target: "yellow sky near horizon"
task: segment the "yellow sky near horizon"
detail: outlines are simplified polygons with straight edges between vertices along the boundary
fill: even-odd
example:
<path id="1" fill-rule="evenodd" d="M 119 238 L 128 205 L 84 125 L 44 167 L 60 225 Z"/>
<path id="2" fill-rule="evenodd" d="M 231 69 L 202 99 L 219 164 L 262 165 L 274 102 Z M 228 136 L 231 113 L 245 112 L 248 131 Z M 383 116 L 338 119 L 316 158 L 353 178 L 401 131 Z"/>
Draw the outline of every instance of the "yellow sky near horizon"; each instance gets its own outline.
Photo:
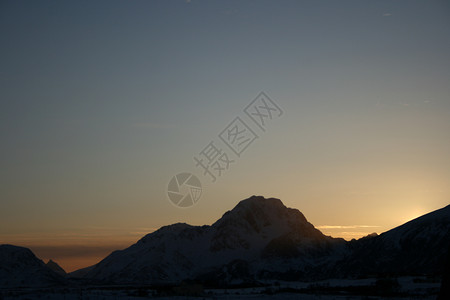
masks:
<path id="1" fill-rule="evenodd" d="M 51 259 L 59 264 L 67 273 L 96 264 L 112 252 L 112 251 L 125 249 L 135 243 L 144 236 L 158 229 L 159 228 L 148 228 L 138 227 L 131 230 L 125 230 L 118 228 L 111 228 L 90 227 L 77 230 L 62 231 L 55 233 L 39 232 L 16 234 L 0 234 L 0 240 L 2 244 L 10 244 L 30 248 L 37 257 L 45 262 Z M 392 228 L 380 225 L 315 225 L 316 228 L 326 235 L 336 238 L 343 238 L 348 241 L 366 236 L 374 232 L 380 234 Z M 428 212 L 418 212 L 417 210 L 412 214 L 398 218 L 406 222 Z M 398 225 L 404 224 L 399 222 Z"/>

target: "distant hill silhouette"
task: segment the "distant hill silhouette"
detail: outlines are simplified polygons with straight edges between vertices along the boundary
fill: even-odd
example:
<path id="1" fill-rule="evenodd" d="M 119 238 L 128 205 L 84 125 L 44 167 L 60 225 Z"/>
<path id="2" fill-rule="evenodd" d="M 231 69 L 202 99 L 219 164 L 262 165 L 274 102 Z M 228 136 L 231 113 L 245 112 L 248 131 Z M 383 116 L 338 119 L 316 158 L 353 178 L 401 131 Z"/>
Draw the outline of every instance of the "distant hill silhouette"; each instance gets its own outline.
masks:
<path id="1" fill-rule="evenodd" d="M 193 226 L 186 224 L 177 224 L 166 226 L 144 237 L 135 244 L 124 250 L 114 252 L 92 268 L 84 277 L 115 283 L 175 283 L 188 279 L 194 279 L 212 284 L 223 284 L 252 282 L 263 279 L 308 280 L 336 277 L 347 278 L 385 274 L 399 275 L 424 274 L 442 274 L 445 257 L 450 244 L 450 206 L 441 209 L 418 218 L 380 235 L 371 235 L 356 241 L 347 242 L 341 239 L 325 236 L 309 222 L 299 210 L 285 207 L 279 199 L 254 196 L 240 202 L 211 226 Z"/>
<path id="2" fill-rule="evenodd" d="M 87 273 L 95 267 L 95 265 L 94 265 L 92 266 L 91 266 L 76 270 L 67 274 L 68 277 L 73 278 L 81 278 L 85 277 Z"/>
<path id="3" fill-rule="evenodd" d="M 57 263 L 50 259 L 47 263 L 46 266 L 52 270 L 60 275 L 64 276 L 68 275 L 67 274 L 64 269 L 57 264 Z"/>
<path id="4" fill-rule="evenodd" d="M 348 243 L 348 251 L 344 259 L 333 266 L 335 275 L 346 276 L 361 276 L 373 274 L 407 275 L 424 274 L 443 274 L 445 264 L 444 264 L 450 244 L 450 205 L 422 216 L 377 236 L 365 238 Z"/>
<path id="5" fill-rule="evenodd" d="M 348 242 L 342 239 L 326 236 L 312 225 L 299 210 L 286 207 L 279 199 L 253 196 L 240 202 L 212 225 L 196 226 L 181 223 L 165 226 L 147 235 L 126 249 L 114 252 L 94 266 L 72 272 L 67 276 L 85 283 L 92 282 L 106 284 L 156 285 L 177 284 L 184 282 L 192 282 L 210 286 L 220 286 L 258 284 L 262 279 L 310 281 L 333 278 L 351 278 L 411 275 L 444 275 L 442 293 L 448 293 L 448 276 L 450 268 L 450 206 L 432 212 L 379 235 L 373 234 L 366 237 Z M 0 245 L 0 287 L 48 286 L 66 284 L 62 268 L 52 261 L 46 265 L 28 249 L 10 245 Z"/>
<path id="6" fill-rule="evenodd" d="M 247 263 L 264 261 L 272 272 L 283 272 L 286 267 L 311 268 L 315 266 L 317 257 L 326 257 L 345 245 L 345 241 L 341 239 L 335 239 L 324 235 L 310 224 L 299 210 L 285 207 L 279 199 L 258 197 L 254 196 L 246 200 L 241 201 L 235 208 L 225 214 L 211 226 L 193 226 L 186 224 L 177 224 L 166 226 L 144 237 L 134 245 L 122 251 L 116 251 L 102 261 L 86 274 L 86 277 L 110 282 L 127 283 L 171 283 L 198 276 L 213 268 L 224 266 L 236 260 L 241 260 Z M 286 261 L 286 266 L 279 264 L 276 260 L 285 260 L 287 256 L 296 261 L 293 266 L 291 261 Z"/>
<path id="7" fill-rule="evenodd" d="M 61 276 L 50 269 L 27 248 L 10 245 L 0 245 L 0 288 L 33 287 L 53 286 L 65 284 L 66 280 Z"/>

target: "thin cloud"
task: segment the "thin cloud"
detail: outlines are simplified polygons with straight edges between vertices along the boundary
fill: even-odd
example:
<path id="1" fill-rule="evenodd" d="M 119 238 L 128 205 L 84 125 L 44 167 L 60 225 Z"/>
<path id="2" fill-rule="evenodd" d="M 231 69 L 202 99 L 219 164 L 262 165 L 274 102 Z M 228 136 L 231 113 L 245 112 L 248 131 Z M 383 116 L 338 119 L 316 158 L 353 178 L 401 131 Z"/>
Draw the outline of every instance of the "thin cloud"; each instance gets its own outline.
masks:
<path id="1" fill-rule="evenodd" d="M 369 234 L 366 232 L 342 232 L 340 233 L 344 236 L 352 236 L 361 237 L 366 236 Z"/>
<path id="2" fill-rule="evenodd" d="M 369 225 L 322 225 L 320 226 L 316 226 L 316 228 L 321 229 L 349 229 L 366 228 L 376 228 L 381 226 Z"/>
<path id="3" fill-rule="evenodd" d="M 383 13 L 382 16 L 385 17 L 389 17 L 393 15 L 390 13 Z"/>
<path id="4" fill-rule="evenodd" d="M 25 244 L 30 245 L 41 245 L 41 240 L 46 240 L 53 245 L 63 245 L 69 243 L 74 243 L 78 244 L 82 243 L 86 245 L 94 245 L 99 243 L 99 241 L 109 241 L 134 242 L 136 238 L 142 237 L 159 229 L 155 227 L 118 228 L 114 228 L 94 227 L 90 226 L 85 228 L 81 229 L 64 232 L 36 232 L 10 233 L 0 234 L 0 240 L 7 243 L 21 245 Z"/>
<path id="5" fill-rule="evenodd" d="M 23 245 L 29 248 L 35 253 L 35 255 L 42 259 L 52 258 L 55 259 L 61 259 L 78 257 L 92 257 L 98 256 L 103 257 L 107 255 L 116 250 L 121 250 L 126 248 L 131 244 L 125 243 L 110 243 L 106 245 L 92 246 L 87 246 L 75 244 L 73 245 L 57 245 L 53 246 L 45 245 Z"/>

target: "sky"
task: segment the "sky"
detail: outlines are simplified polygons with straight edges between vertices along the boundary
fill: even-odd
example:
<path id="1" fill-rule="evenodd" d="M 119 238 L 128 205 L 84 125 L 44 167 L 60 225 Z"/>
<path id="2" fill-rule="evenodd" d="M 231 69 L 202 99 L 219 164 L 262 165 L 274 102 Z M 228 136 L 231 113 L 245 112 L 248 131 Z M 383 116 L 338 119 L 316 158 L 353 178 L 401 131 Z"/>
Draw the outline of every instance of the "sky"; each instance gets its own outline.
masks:
<path id="1" fill-rule="evenodd" d="M 416 217 L 450 204 L 450 4 L 446 1 L 199 1 L 0 1 L 0 242 L 29 247 L 44 261 L 52 258 L 68 271 L 94 264 L 115 249 L 123 249 L 161 226 L 179 222 L 196 225 L 211 224 L 240 201 L 254 195 L 280 198 L 286 206 L 298 209 L 325 234 L 348 239 L 358 238 L 373 232 L 381 233 Z M 183 172 L 191 173 L 201 181 L 202 195 L 193 207 L 179 208 L 168 199 L 168 184 L 172 177 Z M 234 161 L 214 182 L 195 161 L 211 141 Z M 219 137 L 237 117 L 246 124 L 257 137 L 238 157 Z M 245 109 L 263 91 L 280 108 L 263 130 L 245 113 Z"/>

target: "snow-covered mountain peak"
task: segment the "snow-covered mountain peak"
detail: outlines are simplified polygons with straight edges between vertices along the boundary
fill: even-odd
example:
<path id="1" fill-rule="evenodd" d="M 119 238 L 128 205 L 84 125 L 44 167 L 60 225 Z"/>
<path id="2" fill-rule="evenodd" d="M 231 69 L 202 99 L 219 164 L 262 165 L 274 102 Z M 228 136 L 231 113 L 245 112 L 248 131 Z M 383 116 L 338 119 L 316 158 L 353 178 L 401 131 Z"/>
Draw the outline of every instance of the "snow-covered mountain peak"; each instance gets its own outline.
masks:
<path id="1" fill-rule="evenodd" d="M 342 276 L 358 274 L 372 274 L 392 270 L 391 266 L 408 275 L 415 270 L 426 271 L 435 270 L 443 254 L 448 247 L 449 223 L 448 219 L 450 207 L 406 224 L 379 236 L 375 236 L 351 242 L 326 236 L 312 225 L 299 210 L 286 207 L 279 199 L 253 196 L 240 202 L 212 225 L 196 226 L 180 223 L 167 226 L 147 235 L 138 242 L 126 249 L 114 252 L 86 273 L 86 278 L 118 283 L 145 283 L 160 284 L 175 283 L 188 278 L 210 278 L 217 273 L 217 280 L 222 280 L 221 274 L 229 274 L 237 260 L 250 276 L 267 276 L 277 278 L 278 274 L 305 278 L 311 276 Z M 430 252 L 428 246 L 435 250 Z"/>
<path id="2" fill-rule="evenodd" d="M 138 241 L 138 244 L 146 243 L 153 240 L 168 239 L 173 239 L 183 235 L 183 233 L 189 232 L 193 230 L 197 230 L 199 228 L 203 228 L 199 226 L 195 226 L 184 223 L 175 223 L 175 224 L 164 226 L 154 232 L 150 233 L 146 235 Z"/>
<path id="3" fill-rule="evenodd" d="M 265 198 L 261 196 L 253 196 L 249 198 L 241 201 L 231 210 L 225 213 L 222 218 L 212 225 L 214 227 L 218 227 L 226 225 L 240 225 L 238 226 L 246 225 L 252 227 L 256 232 L 260 231 L 262 227 L 273 225 L 278 225 L 275 223 L 285 223 L 287 220 L 305 223 L 308 222 L 301 212 L 296 209 L 287 208 L 279 199 L 273 198 Z"/>
<path id="4" fill-rule="evenodd" d="M 262 196 L 258 196 L 254 195 L 246 199 L 240 201 L 235 207 L 235 209 L 240 208 L 248 208 L 253 209 L 257 207 L 266 207 L 277 208 L 275 207 L 282 208 L 286 208 L 280 199 L 274 198 L 266 198 Z"/>
<path id="5" fill-rule="evenodd" d="M 296 209 L 287 208 L 279 199 L 273 198 L 265 198 L 261 196 L 254 196 L 241 201 L 230 211 L 226 213 L 215 223 L 211 226 L 214 232 L 211 245 L 211 251 L 217 251 L 258 248 L 265 247 L 271 240 L 284 236 L 289 236 L 289 238 L 306 238 L 323 239 L 326 237 L 311 224 L 306 219 L 302 213 Z"/>

